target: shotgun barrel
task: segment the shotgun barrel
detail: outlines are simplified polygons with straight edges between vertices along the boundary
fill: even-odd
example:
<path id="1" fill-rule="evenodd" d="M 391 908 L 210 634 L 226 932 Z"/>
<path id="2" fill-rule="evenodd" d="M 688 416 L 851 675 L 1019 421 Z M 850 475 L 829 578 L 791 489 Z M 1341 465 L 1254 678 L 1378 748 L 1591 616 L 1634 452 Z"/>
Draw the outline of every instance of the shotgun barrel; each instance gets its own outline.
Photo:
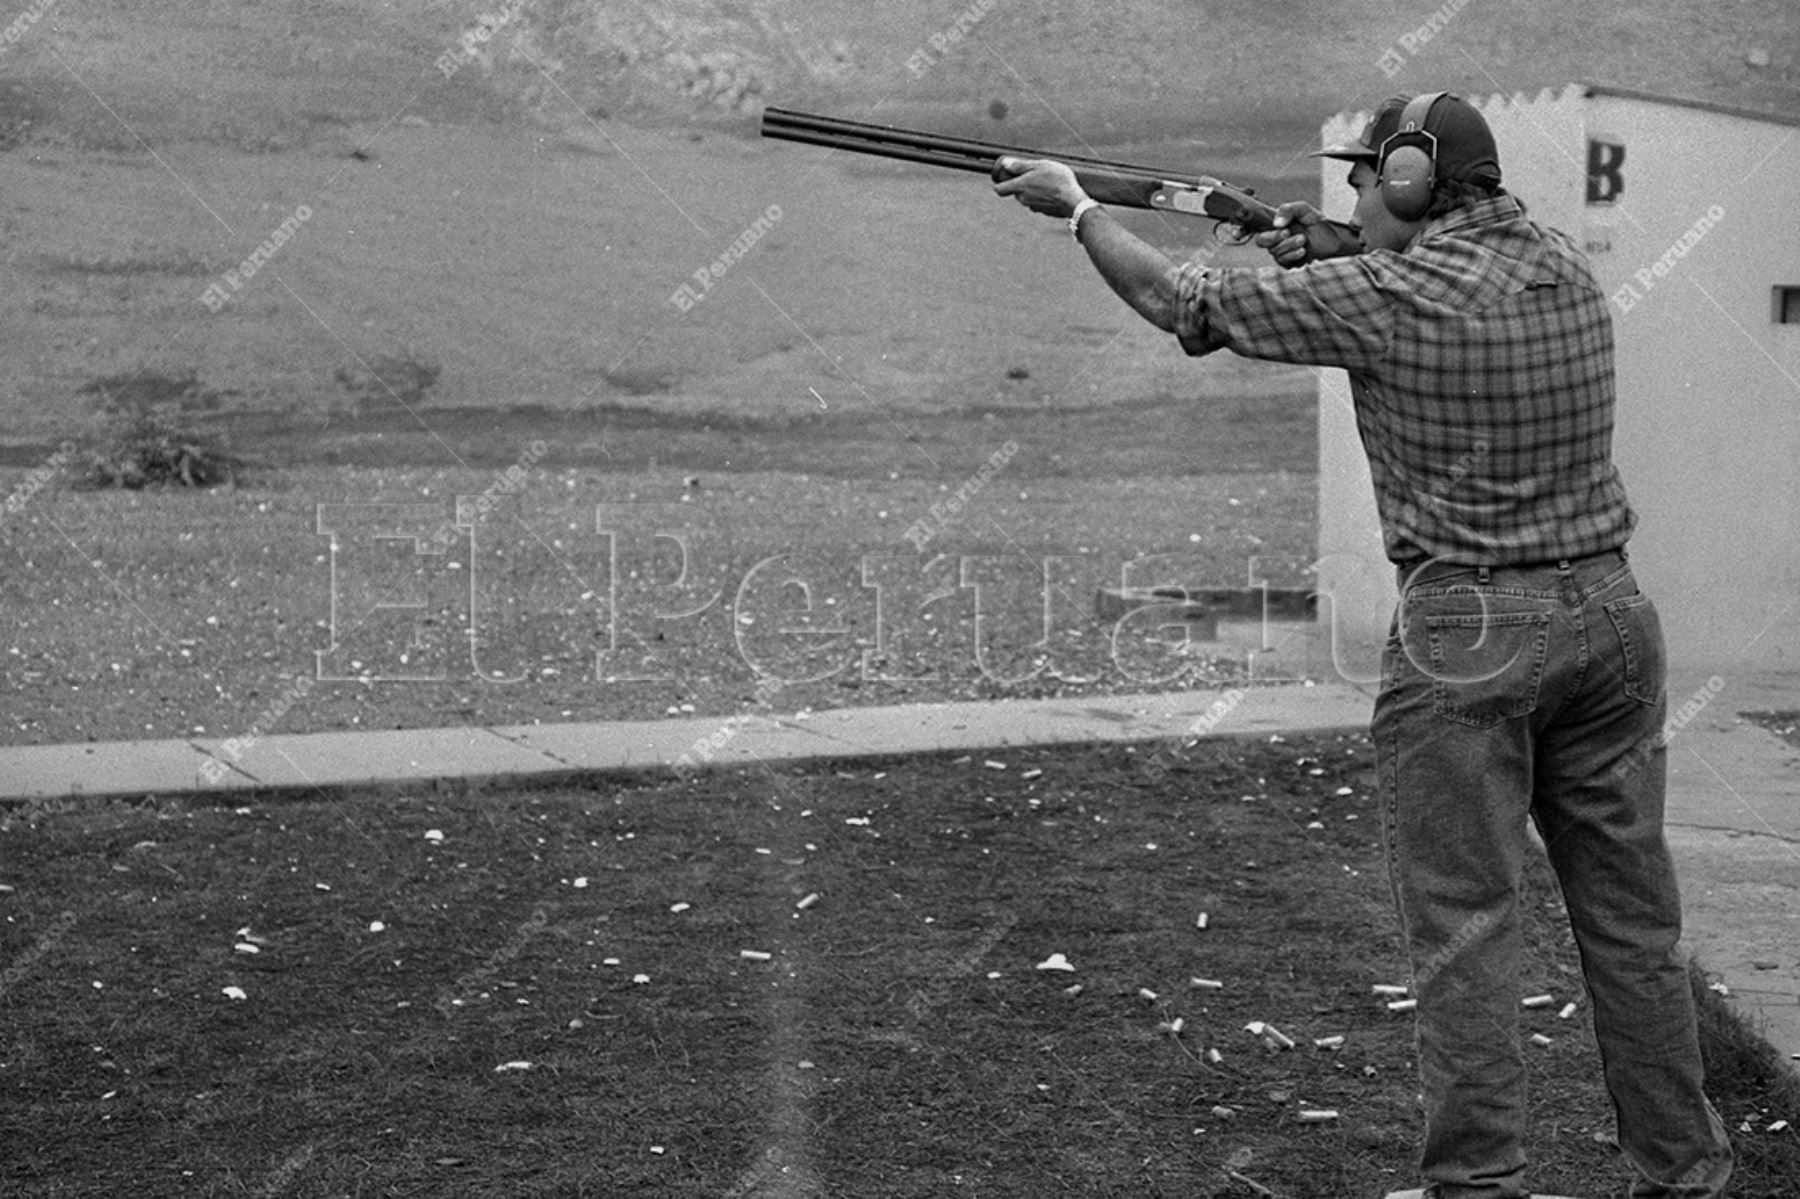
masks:
<path id="1" fill-rule="evenodd" d="M 1191 176 L 1086 156 L 1045 152 L 887 126 L 863 123 L 770 106 L 762 114 L 761 133 L 764 137 L 851 151 L 856 153 L 984 174 L 997 181 L 1007 176 L 999 164 L 1003 158 L 1052 159 L 1069 165 L 1088 194 L 1103 203 L 1208 217 L 1255 231 L 1271 228 L 1275 209 L 1254 198 L 1249 190 L 1234 188 L 1208 176 Z"/>
<path id="2" fill-rule="evenodd" d="M 1044 152 L 949 136 L 839 119 L 771 106 L 763 111 L 761 134 L 765 137 L 842 148 L 858 152 L 962 169 L 992 175 L 995 162 L 1002 157 L 1050 158 L 1075 167 L 1084 166 L 1142 178 L 1191 182 L 1217 182 L 1085 156 Z"/>
<path id="3" fill-rule="evenodd" d="M 1181 174 L 1088 156 L 1039 151 L 889 126 L 858 122 L 785 108 L 768 107 L 763 110 L 760 132 L 763 137 L 984 174 L 998 182 L 1008 176 L 1000 165 L 1003 158 L 1050 159 L 1069 165 L 1086 193 L 1100 203 L 1205 217 L 1237 226 L 1247 234 L 1272 229 L 1276 210 L 1255 197 L 1250 189 L 1233 187 L 1209 176 Z M 1353 228 L 1336 222 L 1323 222 L 1305 227 L 1312 259 L 1357 253 L 1361 244 Z"/>

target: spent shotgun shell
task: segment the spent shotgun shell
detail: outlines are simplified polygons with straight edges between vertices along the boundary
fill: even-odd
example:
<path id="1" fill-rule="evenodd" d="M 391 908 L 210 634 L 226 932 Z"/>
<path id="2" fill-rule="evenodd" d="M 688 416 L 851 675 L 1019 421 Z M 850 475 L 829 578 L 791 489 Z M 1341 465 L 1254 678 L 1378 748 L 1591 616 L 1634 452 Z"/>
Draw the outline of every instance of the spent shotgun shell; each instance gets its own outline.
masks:
<path id="1" fill-rule="evenodd" d="M 1284 1049 L 1291 1049 L 1295 1047 L 1295 1042 L 1272 1025 L 1262 1021 L 1253 1021 L 1245 1026 L 1245 1030 L 1256 1036 L 1261 1037 L 1273 1047 Z"/>

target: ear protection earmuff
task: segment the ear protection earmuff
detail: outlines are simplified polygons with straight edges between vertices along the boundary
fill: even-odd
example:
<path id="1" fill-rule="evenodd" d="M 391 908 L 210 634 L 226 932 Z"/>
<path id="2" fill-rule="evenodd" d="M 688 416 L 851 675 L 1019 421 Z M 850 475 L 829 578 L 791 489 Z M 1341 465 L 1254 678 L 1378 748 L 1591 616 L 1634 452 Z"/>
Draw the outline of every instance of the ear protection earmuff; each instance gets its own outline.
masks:
<path id="1" fill-rule="evenodd" d="M 1382 144 L 1377 166 L 1378 185 L 1385 207 L 1396 218 L 1408 221 L 1420 220 L 1429 208 L 1436 179 L 1437 139 L 1427 128 L 1432 109 L 1448 92 L 1435 92 L 1418 96 L 1408 102 L 1401 116 L 1399 129 Z"/>

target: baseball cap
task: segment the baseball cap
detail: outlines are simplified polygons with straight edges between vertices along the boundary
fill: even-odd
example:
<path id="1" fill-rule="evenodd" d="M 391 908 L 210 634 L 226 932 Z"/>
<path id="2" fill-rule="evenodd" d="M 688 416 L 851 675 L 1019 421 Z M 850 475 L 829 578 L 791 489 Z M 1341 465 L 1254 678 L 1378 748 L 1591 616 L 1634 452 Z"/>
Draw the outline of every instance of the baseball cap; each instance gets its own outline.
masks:
<path id="1" fill-rule="evenodd" d="M 1437 173 L 1439 178 L 1486 182 L 1497 186 L 1501 178 L 1497 147 L 1491 131 L 1481 113 L 1459 95 L 1447 94 L 1431 108 L 1423 128 L 1437 138 Z M 1365 161 L 1373 165 L 1379 160 L 1381 147 L 1399 130 L 1402 114 L 1411 97 L 1402 95 L 1386 100 L 1364 127 L 1357 141 L 1330 146 L 1311 155 L 1350 161 Z"/>

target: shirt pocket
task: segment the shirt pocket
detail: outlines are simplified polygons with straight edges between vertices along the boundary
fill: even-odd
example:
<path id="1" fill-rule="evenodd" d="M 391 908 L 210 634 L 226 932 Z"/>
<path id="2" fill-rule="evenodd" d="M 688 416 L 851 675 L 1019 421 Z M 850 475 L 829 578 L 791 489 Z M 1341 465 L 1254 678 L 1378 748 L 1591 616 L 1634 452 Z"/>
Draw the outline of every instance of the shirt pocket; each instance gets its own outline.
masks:
<path id="1" fill-rule="evenodd" d="M 1425 620 L 1436 715 L 1456 723 L 1486 729 L 1528 714 L 1536 708 L 1547 656 L 1550 614 L 1546 612 L 1489 612 L 1479 613 L 1428 615 Z"/>

